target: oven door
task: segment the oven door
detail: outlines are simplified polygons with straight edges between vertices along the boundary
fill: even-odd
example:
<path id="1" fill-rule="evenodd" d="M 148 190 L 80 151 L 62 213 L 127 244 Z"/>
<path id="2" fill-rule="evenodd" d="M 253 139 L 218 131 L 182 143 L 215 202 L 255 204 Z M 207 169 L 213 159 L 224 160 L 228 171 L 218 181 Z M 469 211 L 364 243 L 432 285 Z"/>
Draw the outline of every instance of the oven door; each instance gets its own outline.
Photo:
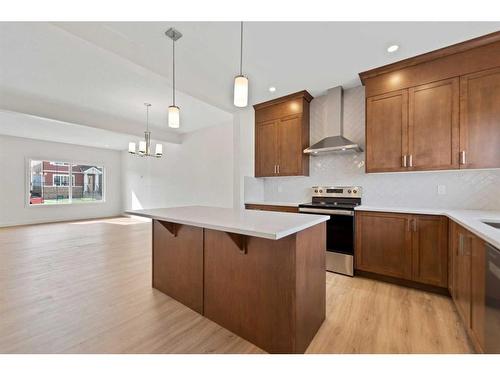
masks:
<path id="1" fill-rule="evenodd" d="M 346 275 L 353 276 L 354 269 L 353 266 L 354 244 L 354 210 L 342 209 L 329 209 L 305 207 L 299 207 L 299 212 L 303 213 L 320 214 L 329 215 L 330 219 L 326 222 L 327 228 L 327 245 L 326 270 Z"/>

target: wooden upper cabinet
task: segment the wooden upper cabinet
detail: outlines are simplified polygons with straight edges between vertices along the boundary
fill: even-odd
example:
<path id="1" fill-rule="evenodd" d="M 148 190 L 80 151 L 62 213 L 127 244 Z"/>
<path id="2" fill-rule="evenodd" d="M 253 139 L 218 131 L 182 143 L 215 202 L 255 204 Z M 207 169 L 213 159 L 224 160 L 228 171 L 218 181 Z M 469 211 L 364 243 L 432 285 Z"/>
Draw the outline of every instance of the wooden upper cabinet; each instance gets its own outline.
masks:
<path id="1" fill-rule="evenodd" d="M 309 105 L 312 97 L 306 90 L 267 102 L 254 105 L 255 113 L 255 177 L 289 176 L 309 176 L 309 156 L 303 153 L 304 148 L 309 147 Z"/>
<path id="2" fill-rule="evenodd" d="M 255 124 L 255 168 L 256 176 L 268 176 L 273 175 L 277 172 L 276 162 L 278 158 L 278 146 L 277 142 L 278 138 L 278 121 L 272 120 Z"/>
<path id="3" fill-rule="evenodd" d="M 366 88 L 366 172 L 384 172 L 470 168 L 500 168 L 500 78 L 500 31 L 481 37 L 358 74 Z M 401 161 L 397 160 L 399 150 Z"/>
<path id="4" fill-rule="evenodd" d="M 278 165 L 279 167 L 278 174 L 282 176 L 287 176 L 300 174 L 302 167 L 303 152 L 304 148 L 302 142 L 302 119 L 301 115 L 292 115 L 278 121 L 278 137 L 279 141 L 278 146 Z"/>
<path id="5" fill-rule="evenodd" d="M 409 146 L 406 166 L 413 170 L 458 169 L 459 165 L 459 78 L 453 78 L 411 88 L 409 88 L 409 117 L 408 126 Z"/>
<path id="6" fill-rule="evenodd" d="M 402 90 L 369 98 L 367 100 L 366 115 L 366 172 L 400 171 L 405 169 L 403 163 L 403 155 L 407 154 L 408 142 L 407 130 L 408 118 L 407 112 L 408 104 L 408 90 Z"/>
<path id="7" fill-rule="evenodd" d="M 500 168 L 500 68 L 497 68 L 463 76 L 460 82 L 461 117 L 460 122 L 460 136 L 461 168 Z"/>
<path id="8" fill-rule="evenodd" d="M 404 279 L 411 279 L 412 275 L 411 264 L 412 259 L 411 248 L 411 233 L 410 218 L 405 214 L 369 212 L 356 212 L 356 249 L 355 253 L 356 269 Z"/>

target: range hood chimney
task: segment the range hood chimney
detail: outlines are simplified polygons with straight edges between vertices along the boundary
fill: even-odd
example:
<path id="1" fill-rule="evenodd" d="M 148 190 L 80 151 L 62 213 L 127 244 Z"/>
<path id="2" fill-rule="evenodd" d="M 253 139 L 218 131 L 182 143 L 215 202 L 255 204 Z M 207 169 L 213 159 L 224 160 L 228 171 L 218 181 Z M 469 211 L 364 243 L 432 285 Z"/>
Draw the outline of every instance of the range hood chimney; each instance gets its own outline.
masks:
<path id="1" fill-rule="evenodd" d="M 359 152 L 363 151 L 361 147 L 357 144 L 348 139 L 343 136 L 343 90 L 341 86 L 337 86 L 328 90 L 326 98 L 326 127 L 328 136 L 303 151 L 304 153 L 316 156 L 321 153 L 340 152 L 354 151 Z"/>

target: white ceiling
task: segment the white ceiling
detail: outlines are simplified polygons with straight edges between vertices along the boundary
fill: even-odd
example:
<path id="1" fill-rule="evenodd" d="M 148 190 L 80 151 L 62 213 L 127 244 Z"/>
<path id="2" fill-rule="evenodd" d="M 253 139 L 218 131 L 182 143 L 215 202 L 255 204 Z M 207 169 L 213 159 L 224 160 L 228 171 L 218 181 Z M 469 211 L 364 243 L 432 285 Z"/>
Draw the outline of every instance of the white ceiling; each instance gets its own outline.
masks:
<path id="1" fill-rule="evenodd" d="M 139 138 L 125 133 L 117 132 L 55 120 L 14 112 L 0 110 L 0 123 L 2 127 L 0 134 L 4 135 L 56 142 L 116 150 L 123 150 L 127 148 L 128 142 L 142 140 Z M 159 140 L 153 139 L 152 142 L 155 143 Z M 7 123 L 9 126 L 2 126 Z M 175 143 L 175 139 L 170 142 Z"/>
<path id="2" fill-rule="evenodd" d="M 140 135 L 143 131 L 144 117 L 143 101 L 152 102 L 151 120 L 154 136 L 165 141 L 178 141 L 181 133 L 229 121 L 237 110 L 232 105 L 232 80 L 239 67 L 239 22 L 77 22 L 69 23 L 0 23 L 0 108 L 118 132 Z M 317 96 L 335 85 L 359 86 L 358 72 L 426 52 L 500 29 L 499 22 L 250 22 L 245 24 L 243 72 L 250 78 L 250 104 L 256 103 L 304 89 Z M 182 128 L 178 131 L 168 130 L 166 109 L 171 102 L 171 42 L 163 33 L 173 25 L 185 35 L 176 43 L 177 73 L 177 101 L 181 109 Z M 389 55 L 385 49 L 392 44 L 400 44 L 400 51 Z M 268 86 L 276 86 L 277 92 L 269 93 Z"/>

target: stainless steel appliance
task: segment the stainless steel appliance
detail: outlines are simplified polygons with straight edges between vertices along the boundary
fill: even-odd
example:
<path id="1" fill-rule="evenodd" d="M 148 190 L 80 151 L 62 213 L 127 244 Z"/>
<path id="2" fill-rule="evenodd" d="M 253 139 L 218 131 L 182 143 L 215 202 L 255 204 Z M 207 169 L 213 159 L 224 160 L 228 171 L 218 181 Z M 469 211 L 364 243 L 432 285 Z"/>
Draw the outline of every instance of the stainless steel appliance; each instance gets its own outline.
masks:
<path id="1" fill-rule="evenodd" d="M 486 291 L 485 300 L 486 304 L 485 315 L 485 353 L 500 353 L 500 250 L 488 244 L 486 246 Z"/>
<path id="2" fill-rule="evenodd" d="M 312 203 L 299 204 L 299 212 L 303 213 L 320 214 L 330 215 L 330 220 L 327 221 L 327 239 L 326 270 L 347 275 L 353 276 L 354 272 L 353 260 L 354 250 L 354 208 L 361 204 L 362 187 L 357 186 L 317 186 L 312 188 Z"/>

